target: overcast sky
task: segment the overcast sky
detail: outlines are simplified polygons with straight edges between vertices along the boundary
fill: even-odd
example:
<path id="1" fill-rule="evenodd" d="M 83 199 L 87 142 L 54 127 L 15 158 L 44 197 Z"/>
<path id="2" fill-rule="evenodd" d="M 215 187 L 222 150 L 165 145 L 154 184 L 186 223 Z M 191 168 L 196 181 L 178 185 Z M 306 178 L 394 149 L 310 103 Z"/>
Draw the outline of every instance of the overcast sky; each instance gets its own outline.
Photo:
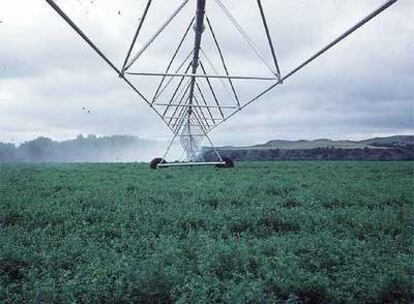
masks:
<path id="1" fill-rule="evenodd" d="M 356 139 L 397 134 L 413 134 L 414 72 L 414 0 L 400 0 L 397 4 L 274 91 L 233 118 L 213 132 L 213 140 L 219 145 L 245 145 L 258 143 L 273 139 L 314 139 L 319 138 Z M 166 140 L 172 135 L 163 123 L 63 21 L 43 0 L 0 0 L 0 142 L 20 143 L 41 135 L 58 140 L 72 138 L 79 134 L 129 134 L 147 138 Z M 263 0 L 280 63 L 282 73 L 286 73 L 380 5 L 385 0 L 288 0 Z M 144 0 L 58 0 L 59 4 L 119 67 L 122 63 L 144 6 Z M 239 36 L 232 34 L 232 27 L 219 13 L 212 0 L 208 0 L 207 11 L 221 40 L 232 74 L 264 75 L 266 71 L 253 57 Z M 150 50 L 136 70 L 161 72 L 194 10 L 194 2 L 179 15 L 166 33 Z M 224 1 L 250 34 L 266 57 L 270 59 L 254 0 L 227 0 Z M 143 44 L 178 4 L 179 0 L 155 0 L 138 46 Z M 251 84 L 238 83 L 238 90 L 247 96 L 260 91 L 263 85 L 256 82 Z M 153 80 L 133 79 L 138 88 L 150 97 Z M 205 51 L 209 50 L 207 37 Z"/>

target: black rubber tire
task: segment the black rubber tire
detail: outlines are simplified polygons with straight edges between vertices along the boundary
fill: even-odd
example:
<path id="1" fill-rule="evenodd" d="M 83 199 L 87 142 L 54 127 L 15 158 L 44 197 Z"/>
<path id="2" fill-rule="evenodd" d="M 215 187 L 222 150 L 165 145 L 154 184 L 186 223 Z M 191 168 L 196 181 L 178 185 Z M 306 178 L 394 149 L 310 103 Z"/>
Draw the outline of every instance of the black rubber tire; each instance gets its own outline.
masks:
<path id="1" fill-rule="evenodd" d="M 164 164 L 167 162 L 164 159 L 160 158 L 157 158 L 153 159 L 150 163 L 150 168 L 155 170 L 157 169 L 159 164 Z"/>
<path id="2" fill-rule="evenodd" d="M 221 165 L 217 165 L 218 168 L 234 168 L 234 164 L 233 160 L 228 157 L 224 157 L 222 158 L 225 163 L 226 164 Z"/>

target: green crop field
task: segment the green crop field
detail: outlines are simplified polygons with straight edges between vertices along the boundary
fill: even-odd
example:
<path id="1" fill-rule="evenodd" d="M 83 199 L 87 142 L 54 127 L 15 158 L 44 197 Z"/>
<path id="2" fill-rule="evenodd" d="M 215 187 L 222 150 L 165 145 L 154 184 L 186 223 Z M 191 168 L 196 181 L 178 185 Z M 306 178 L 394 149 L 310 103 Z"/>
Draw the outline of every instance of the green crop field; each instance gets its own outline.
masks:
<path id="1" fill-rule="evenodd" d="M 0 165 L 0 303 L 413 303 L 413 207 L 414 195 L 413 162 L 265 162 L 261 163 L 241 163 L 234 169 L 199 168 L 151 170 L 144 164 L 12 165 Z"/>

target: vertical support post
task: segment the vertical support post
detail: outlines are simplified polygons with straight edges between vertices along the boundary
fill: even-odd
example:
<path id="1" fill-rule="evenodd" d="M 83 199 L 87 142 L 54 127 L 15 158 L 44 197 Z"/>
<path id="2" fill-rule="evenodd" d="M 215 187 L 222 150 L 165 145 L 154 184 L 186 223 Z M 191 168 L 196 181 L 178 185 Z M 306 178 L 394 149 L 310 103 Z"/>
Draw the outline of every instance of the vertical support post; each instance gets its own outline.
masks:
<path id="1" fill-rule="evenodd" d="M 205 27 L 204 22 L 205 18 L 206 0 L 196 0 L 197 2 L 196 9 L 195 24 L 194 28 L 195 32 L 195 36 L 193 56 L 192 65 L 192 74 L 196 76 L 199 65 L 202 37 Z M 188 138 L 190 145 L 187 151 L 191 154 L 194 154 L 194 145 L 196 145 L 195 139 L 191 135 L 192 132 L 191 127 L 191 117 L 194 111 L 192 106 L 194 101 L 194 96 L 196 85 L 196 77 L 191 77 L 188 103 L 187 118 L 186 125 L 189 138 Z M 195 155 L 187 155 L 192 159 Z"/>
<path id="2" fill-rule="evenodd" d="M 206 0 L 197 0 L 196 18 L 194 30 L 195 30 L 195 38 L 193 55 L 192 66 L 192 74 L 196 76 L 199 65 L 200 52 L 202 37 L 205 28 L 204 23 L 205 14 Z M 192 110 L 191 106 L 193 102 L 194 93 L 195 89 L 196 77 L 192 77 L 191 80 L 189 99 L 189 105 L 190 103 L 189 111 L 189 115 L 191 115 Z"/>

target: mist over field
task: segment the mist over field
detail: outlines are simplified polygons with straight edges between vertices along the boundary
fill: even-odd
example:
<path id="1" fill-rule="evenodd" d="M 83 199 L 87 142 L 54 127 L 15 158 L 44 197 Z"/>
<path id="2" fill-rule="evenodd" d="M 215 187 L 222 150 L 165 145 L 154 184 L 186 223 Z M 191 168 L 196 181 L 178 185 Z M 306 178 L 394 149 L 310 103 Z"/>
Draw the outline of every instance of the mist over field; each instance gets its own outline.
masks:
<path id="1" fill-rule="evenodd" d="M 159 141 L 143 139 L 131 136 L 110 136 L 98 137 L 93 135 L 84 136 L 80 135 L 75 139 L 58 142 L 44 137 L 39 137 L 31 141 L 26 142 L 18 146 L 11 144 L 4 144 L 0 143 L 0 162 L 142 162 L 151 160 L 152 158 L 165 150 L 166 143 Z"/>
<path id="2" fill-rule="evenodd" d="M 80 135 L 74 139 L 62 141 L 57 141 L 44 137 L 39 137 L 33 140 L 25 142 L 19 145 L 0 143 L 0 163 L 11 163 L 16 162 L 31 163 L 58 162 L 56 163 L 89 162 L 148 162 L 157 157 L 163 157 L 169 142 L 141 138 L 128 135 L 99 136 L 93 135 L 84 136 Z M 414 136 L 391 136 L 393 137 L 367 139 L 362 141 L 321 139 L 311 140 L 271 140 L 265 143 L 258 143 L 252 146 L 234 146 L 216 147 L 222 155 L 236 161 L 301 160 L 414 160 Z M 180 159 L 182 151 L 177 140 L 168 154 L 167 161 L 174 161 Z M 203 147 L 201 153 L 203 159 L 214 161 L 217 156 L 210 147 Z"/>

